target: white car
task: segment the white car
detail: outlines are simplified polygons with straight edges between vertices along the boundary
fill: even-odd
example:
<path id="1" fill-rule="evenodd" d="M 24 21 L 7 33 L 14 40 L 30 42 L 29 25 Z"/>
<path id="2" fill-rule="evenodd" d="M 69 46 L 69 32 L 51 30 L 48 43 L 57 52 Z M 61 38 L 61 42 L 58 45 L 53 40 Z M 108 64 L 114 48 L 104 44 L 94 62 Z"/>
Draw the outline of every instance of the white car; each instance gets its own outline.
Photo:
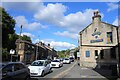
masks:
<path id="1" fill-rule="evenodd" d="M 69 58 L 65 58 L 63 61 L 63 63 L 69 63 L 70 65 L 71 62 Z"/>
<path id="2" fill-rule="evenodd" d="M 55 61 L 54 59 L 51 63 L 52 67 L 62 67 L 63 66 L 63 62 L 62 64 L 61 61 L 57 59 Z"/>
<path id="3" fill-rule="evenodd" d="M 33 62 L 32 63 L 28 68 L 30 69 L 30 76 L 43 76 L 47 73 L 52 71 L 52 68 L 50 63 L 46 60 L 37 60 Z"/>

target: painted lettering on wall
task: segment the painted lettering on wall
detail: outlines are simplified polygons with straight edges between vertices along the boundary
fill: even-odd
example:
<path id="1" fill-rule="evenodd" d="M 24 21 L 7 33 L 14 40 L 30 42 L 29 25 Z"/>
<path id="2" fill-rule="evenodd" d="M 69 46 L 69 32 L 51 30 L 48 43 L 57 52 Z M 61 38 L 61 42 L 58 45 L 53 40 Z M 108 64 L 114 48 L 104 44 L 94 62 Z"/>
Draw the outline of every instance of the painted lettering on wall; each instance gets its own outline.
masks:
<path id="1" fill-rule="evenodd" d="M 95 40 L 90 40 L 90 43 L 103 42 L 103 39 L 98 39 L 101 34 L 102 33 L 98 31 L 97 33 L 97 28 L 95 28 L 94 33 L 91 35 L 95 37 Z"/>
<path id="2" fill-rule="evenodd" d="M 103 42 L 103 39 L 98 39 L 96 40 L 92 40 L 89 42 L 93 43 L 98 42 Z"/>

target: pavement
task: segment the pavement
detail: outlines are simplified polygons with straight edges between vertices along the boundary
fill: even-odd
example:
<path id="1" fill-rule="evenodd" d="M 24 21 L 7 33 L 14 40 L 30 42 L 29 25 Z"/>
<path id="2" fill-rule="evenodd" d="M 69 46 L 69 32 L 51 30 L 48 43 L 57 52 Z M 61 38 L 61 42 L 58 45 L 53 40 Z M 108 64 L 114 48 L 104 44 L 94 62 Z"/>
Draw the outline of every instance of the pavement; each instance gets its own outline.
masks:
<path id="1" fill-rule="evenodd" d="M 117 76 L 113 76 L 112 73 L 112 71 L 111 70 L 99 69 L 95 69 L 89 68 L 81 67 L 76 64 L 77 65 L 73 65 L 75 66 L 70 70 L 68 71 L 66 75 L 65 74 L 63 78 L 73 78 L 78 79 L 82 80 L 80 79 L 91 80 L 89 79 L 94 80 L 120 80 L 120 79 L 117 79 Z"/>

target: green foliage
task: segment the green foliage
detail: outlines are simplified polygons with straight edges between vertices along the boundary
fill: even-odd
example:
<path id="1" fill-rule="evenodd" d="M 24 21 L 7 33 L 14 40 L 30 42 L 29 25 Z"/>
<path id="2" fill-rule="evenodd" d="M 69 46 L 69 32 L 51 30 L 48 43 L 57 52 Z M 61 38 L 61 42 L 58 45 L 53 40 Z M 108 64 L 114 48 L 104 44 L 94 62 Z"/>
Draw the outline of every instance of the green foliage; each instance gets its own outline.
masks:
<path id="1" fill-rule="evenodd" d="M 9 53 L 10 49 L 14 49 L 14 51 L 16 47 L 15 43 L 17 38 L 18 40 L 19 36 L 15 33 L 14 27 L 15 29 L 15 21 L 5 10 L 5 9 L 0 7 L 0 11 L 2 12 L 2 16 L 1 14 L 0 17 L 2 17 L 2 48 L 6 48 Z M 30 37 L 29 37 L 25 35 L 24 36 L 20 38 L 23 40 L 27 40 L 26 41 L 32 42 Z"/>
<path id="2" fill-rule="evenodd" d="M 67 50 L 58 51 L 58 54 L 60 58 L 62 58 L 69 57 L 70 51 L 69 49 Z"/>
<path id="3" fill-rule="evenodd" d="M 19 37 L 20 36 L 16 34 L 14 29 L 15 27 L 15 23 L 16 23 L 14 19 L 12 18 L 14 17 L 12 17 L 6 12 L 4 8 L 0 7 L 0 24 L 2 24 L 2 57 L 3 59 L 1 60 L 5 61 L 9 61 L 10 57 L 9 51 L 12 49 L 14 49 L 15 51 L 16 45 L 15 43 L 16 41 Z M 25 35 L 20 37 L 22 38 L 20 39 L 25 40 L 31 42 L 32 42 L 30 37 L 29 37 Z"/>
<path id="4" fill-rule="evenodd" d="M 10 50 L 10 46 L 9 45 L 11 42 L 10 43 L 11 39 L 10 41 L 11 37 L 12 34 L 16 33 L 15 32 L 14 28 L 15 26 L 15 20 L 4 10 L 6 9 L 0 8 L 1 13 L 2 11 L 2 15 L 0 15 L 1 18 L 2 16 L 2 46 L 3 48 L 7 48 L 7 52 L 8 51 Z M 13 43 L 12 45 L 14 45 Z M 10 34 L 11 34 L 11 35 L 10 35 Z"/>
<path id="5" fill-rule="evenodd" d="M 21 36 L 21 39 L 24 40 L 31 42 L 32 42 L 30 37 L 26 35 Z"/>
<path id="6" fill-rule="evenodd" d="M 10 61 L 10 55 L 8 51 L 7 52 L 7 48 L 2 48 L 2 61 Z"/>

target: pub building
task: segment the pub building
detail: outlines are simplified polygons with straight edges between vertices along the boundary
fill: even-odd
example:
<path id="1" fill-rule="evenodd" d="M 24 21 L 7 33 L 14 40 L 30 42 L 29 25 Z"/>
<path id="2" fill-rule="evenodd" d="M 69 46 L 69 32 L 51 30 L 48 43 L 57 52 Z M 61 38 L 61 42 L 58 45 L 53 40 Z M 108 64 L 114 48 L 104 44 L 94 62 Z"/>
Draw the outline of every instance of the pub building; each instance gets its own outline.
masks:
<path id="1" fill-rule="evenodd" d="M 90 24 L 85 28 L 81 31 L 79 33 L 79 43 L 80 47 L 79 45 L 80 57 L 80 66 L 96 68 L 105 68 L 105 67 L 109 68 L 112 66 L 118 67 L 116 66 L 119 65 L 119 49 L 120 47 L 118 46 L 120 42 L 119 40 L 120 40 L 119 38 L 120 34 L 120 28 L 117 26 L 115 26 L 111 24 L 104 22 L 101 21 L 101 16 L 99 12 L 100 11 L 96 11 L 95 10 L 94 15 L 92 18 L 92 23 Z"/>

